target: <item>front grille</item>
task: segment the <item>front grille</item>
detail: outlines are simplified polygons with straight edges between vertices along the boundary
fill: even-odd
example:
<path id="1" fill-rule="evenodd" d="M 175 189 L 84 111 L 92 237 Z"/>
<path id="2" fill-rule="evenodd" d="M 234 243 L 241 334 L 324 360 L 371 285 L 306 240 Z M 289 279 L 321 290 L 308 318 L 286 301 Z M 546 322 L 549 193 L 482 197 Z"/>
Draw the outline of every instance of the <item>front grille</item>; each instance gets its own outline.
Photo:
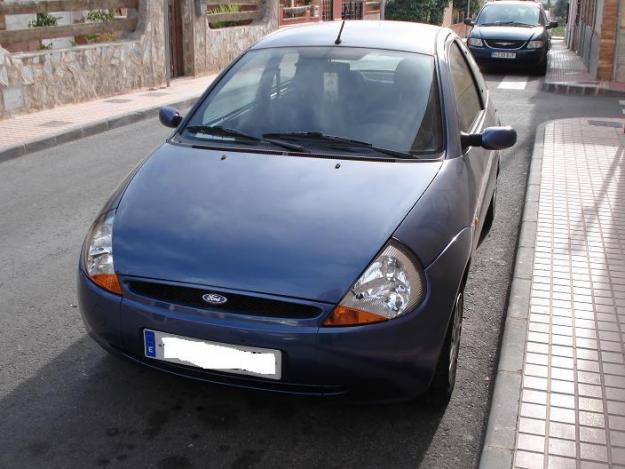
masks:
<path id="1" fill-rule="evenodd" d="M 155 300 L 173 304 L 203 309 L 216 310 L 236 314 L 241 314 L 270 317 L 295 318 L 312 318 L 317 316 L 321 313 L 321 309 L 314 306 L 296 303 L 279 301 L 237 294 L 219 292 L 215 290 L 186 287 L 150 282 L 138 281 L 130 281 L 127 286 L 135 294 Z M 227 303 L 220 305 L 210 305 L 201 298 L 205 293 L 217 293 L 227 298 Z"/>
<path id="2" fill-rule="evenodd" d="M 513 40 L 485 40 L 486 45 L 491 48 L 504 49 L 518 49 L 522 47 L 527 41 Z"/>

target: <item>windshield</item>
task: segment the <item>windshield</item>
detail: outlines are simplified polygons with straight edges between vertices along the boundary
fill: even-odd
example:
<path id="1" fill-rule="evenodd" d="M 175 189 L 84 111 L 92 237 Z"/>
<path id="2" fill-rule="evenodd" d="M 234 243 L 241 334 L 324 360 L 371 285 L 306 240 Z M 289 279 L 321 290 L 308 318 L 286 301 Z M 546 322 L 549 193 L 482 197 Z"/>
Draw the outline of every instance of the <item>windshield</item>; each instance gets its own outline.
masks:
<path id="1" fill-rule="evenodd" d="M 370 144 L 372 152 L 377 147 L 413 155 L 440 152 L 442 145 L 442 126 L 434 60 L 432 56 L 392 51 L 337 47 L 300 47 L 267 49 L 247 52 L 228 72 L 192 116 L 181 133 L 183 138 L 208 144 L 258 145 L 297 140 L 297 144 L 308 151 L 322 151 L 340 146 L 342 151 L 349 151 L 350 138 L 360 151 L 365 148 L 362 143 Z"/>
<path id="2" fill-rule="evenodd" d="M 540 9 L 533 5 L 505 4 L 490 4 L 484 7 L 477 19 L 476 23 L 480 25 L 491 24 L 521 24 L 535 26 L 539 25 L 540 15 Z"/>

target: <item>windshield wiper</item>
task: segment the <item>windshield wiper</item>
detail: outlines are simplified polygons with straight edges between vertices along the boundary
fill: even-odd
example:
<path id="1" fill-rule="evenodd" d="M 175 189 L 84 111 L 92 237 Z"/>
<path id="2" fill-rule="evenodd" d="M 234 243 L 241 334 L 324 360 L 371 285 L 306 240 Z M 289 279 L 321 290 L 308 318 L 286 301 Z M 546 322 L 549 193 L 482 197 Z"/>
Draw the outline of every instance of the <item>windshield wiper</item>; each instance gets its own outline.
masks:
<path id="1" fill-rule="evenodd" d="M 354 147 L 365 148 L 397 158 L 404 159 L 415 159 L 412 154 L 395 150 L 379 147 L 367 142 L 339 136 L 329 135 L 318 132 L 288 132 L 284 133 L 271 133 L 263 134 L 263 138 L 272 139 L 272 138 L 289 139 L 294 139 L 326 142 L 344 147 Z"/>
<path id="2" fill-rule="evenodd" d="M 183 130 L 185 130 L 193 133 L 198 133 L 223 137 L 230 137 L 236 139 L 240 139 L 247 140 L 251 142 L 266 142 L 289 149 L 295 151 L 304 151 L 304 147 L 291 143 L 269 138 L 261 138 L 241 132 L 241 131 L 220 126 L 189 126 Z"/>
<path id="3" fill-rule="evenodd" d="M 184 130 L 195 133 L 218 136 L 223 137 L 229 137 L 249 140 L 252 141 L 259 142 L 262 140 L 255 136 L 246 134 L 235 129 L 232 129 L 221 126 L 207 126 L 200 125 L 196 126 L 190 126 L 185 128 Z"/>
<path id="4" fill-rule="evenodd" d="M 490 26 L 511 25 L 515 25 L 531 27 L 535 27 L 538 25 L 534 25 L 520 22 L 512 21 L 496 21 L 498 22 L 485 23 L 479 24 L 482 26 Z"/>

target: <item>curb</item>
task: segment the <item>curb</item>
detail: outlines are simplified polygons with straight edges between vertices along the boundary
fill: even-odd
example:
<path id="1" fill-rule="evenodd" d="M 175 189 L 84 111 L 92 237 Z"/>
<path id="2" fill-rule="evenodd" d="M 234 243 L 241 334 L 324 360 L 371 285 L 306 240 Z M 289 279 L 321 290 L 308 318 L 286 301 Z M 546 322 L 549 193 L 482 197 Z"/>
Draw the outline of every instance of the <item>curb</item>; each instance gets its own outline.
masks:
<path id="1" fill-rule="evenodd" d="M 625 90 L 620 90 L 603 87 L 595 85 L 588 85 L 570 82 L 551 82 L 545 81 L 542 87 L 543 91 L 569 95 L 594 96 L 619 97 L 625 97 Z"/>
<path id="2" fill-rule="evenodd" d="M 533 266 L 543 152 L 546 126 L 554 121 L 550 121 L 538 125 L 528 179 L 519 239 L 517 246 L 515 265 L 506 315 L 497 371 L 485 438 L 479 465 L 479 469 L 499 469 L 512 468 L 516 438 L 516 432 L 521 396 L 522 374 L 527 336 L 532 272 Z"/>
<path id="3" fill-rule="evenodd" d="M 40 139 L 34 139 L 27 142 L 0 150 L 0 163 L 41 150 L 73 141 L 127 125 L 156 116 L 163 105 L 185 108 L 193 105 L 202 94 L 198 94 L 198 96 L 175 102 L 157 106 L 146 109 L 92 122 L 80 127 L 74 128 Z"/>

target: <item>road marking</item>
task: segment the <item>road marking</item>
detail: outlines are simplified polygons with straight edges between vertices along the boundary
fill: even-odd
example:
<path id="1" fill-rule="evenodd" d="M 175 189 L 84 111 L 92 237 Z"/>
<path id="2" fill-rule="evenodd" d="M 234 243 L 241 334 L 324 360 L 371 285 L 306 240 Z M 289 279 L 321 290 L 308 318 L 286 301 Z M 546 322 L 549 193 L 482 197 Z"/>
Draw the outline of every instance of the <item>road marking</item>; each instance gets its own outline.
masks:
<path id="1" fill-rule="evenodd" d="M 505 76 L 503 80 L 500 83 L 497 88 L 500 89 L 519 90 L 523 90 L 527 87 L 528 76 L 523 77 L 519 76 Z"/>
<path id="2" fill-rule="evenodd" d="M 625 106 L 625 100 L 619 100 L 619 104 L 622 106 Z"/>

